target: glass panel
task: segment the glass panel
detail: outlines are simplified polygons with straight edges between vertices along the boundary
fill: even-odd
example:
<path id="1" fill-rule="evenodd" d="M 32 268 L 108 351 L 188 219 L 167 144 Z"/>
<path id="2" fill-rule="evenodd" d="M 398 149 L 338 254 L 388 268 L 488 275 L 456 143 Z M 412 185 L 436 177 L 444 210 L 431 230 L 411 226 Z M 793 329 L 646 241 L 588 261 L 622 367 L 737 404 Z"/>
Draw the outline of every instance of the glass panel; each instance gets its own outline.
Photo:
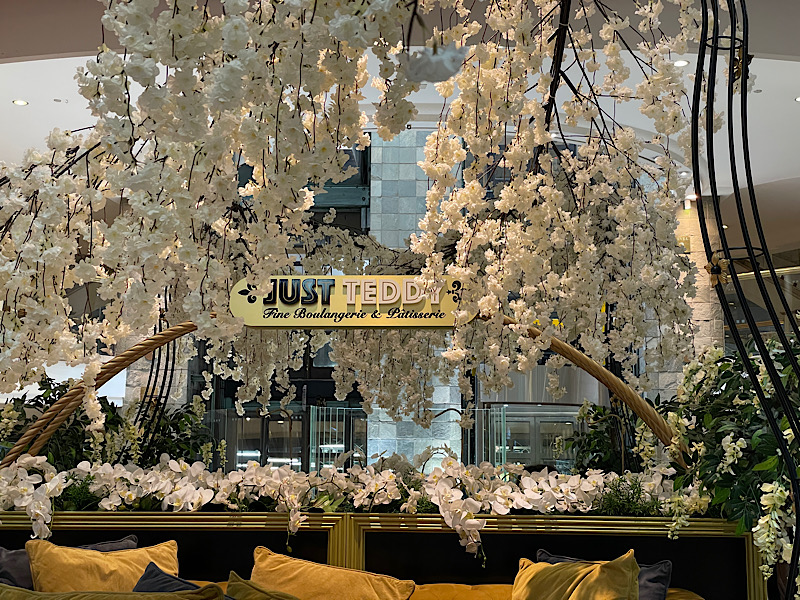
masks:
<path id="1" fill-rule="evenodd" d="M 563 420 L 558 421 L 544 420 L 538 420 L 538 430 L 537 451 L 540 463 L 550 466 L 556 466 L 556 461 L 560 464 L 564 461 L 568 461 L 570 458 L 564 450 L 564 442 L 568 437 L 572 436 L 575 428 L 574 422 Z M 558 456 L 555 455 L 558 450 Z"/>
<path id="2" fill-rule="evenodd" d="M 268 423 L 268 454 L 267 461 L 277 467 L 289 464 L 293 470 L 300 471 L 302 467 L 303 435 L 302 418 L 298 415 L 291 418 L 270 419 L 265 423 Z"/>
<path id="3" fill-rule="evenodd" d="M 330 357 L 331 348 L 330 343 L 327 343 L 318 350 L 312 360 L 312 366 L 317 367 L 326 367 L 331 368 L 336 366 L 336 364 Z"/>
<path id="4" fill-rule="evenodd" d="M 505 438 L 506 448 L 506 461 L 513 463 L 530 464 L 532 458 L 531 437 L 531 422 L 526 420 L 511 420 L 506 418 L 506 434 Z"/>
<path id="5" fill-rule="evenodd" d="M 263 431 L 263 419 L 259 418 L 246 417 L 237 419 L 237 442 L 235 447 L 236 453 L 236 460 L 235 464 L 236 468 L 245 468 L 247 463 L 253 460 L 263 464 L 263 450 L 264 446 Z"/>
<path id="6" fill-rule="evenodd" d="M 318 448 L 318 454 L 319 468 L 328 467 L 332 467 L 337 456 L 346 450 L 345 422 L 345 416 L 344 409 L 336 408 L 327 408 L 322 411 L 322 417 L 318 422 L 317 426 L 320 433 L 320 442 Z"/>
<path id="7" fill-rule="evenodd" d="M 367 462 L 368 455 L 367 420 L 365 413 L 360 409 L 341 407 L 325 407 L 313 406 L 308 409 L 311 421 L 310 428 L 311 432 L 309 454 L 310 469 L 315 470 L 333 466 L 335 459 L 342 453 L 351 451 L 355 452 L 345 466 L 349 466 L 354 462 Z"/>
<path id="8" fill-rule="evenodd" d="M 352 411 L 352 448 L 354 452 L 352 460 L 356 462 L 361 462 L 366 463 L 369 455 L 367 452 L 368 446 L 368 435 L 367 433 L 368 423 L 366 415 L 360 410 Z"/>

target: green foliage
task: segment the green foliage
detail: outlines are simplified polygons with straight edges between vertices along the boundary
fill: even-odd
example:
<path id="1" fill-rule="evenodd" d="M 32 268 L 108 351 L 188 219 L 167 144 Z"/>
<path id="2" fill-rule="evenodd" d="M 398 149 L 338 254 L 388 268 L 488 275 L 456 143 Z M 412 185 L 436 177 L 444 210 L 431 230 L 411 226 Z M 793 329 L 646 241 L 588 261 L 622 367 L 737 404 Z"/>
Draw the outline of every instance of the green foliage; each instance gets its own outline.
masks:
<path id="1" fill-rule="evenodd" d="M 582 473 L 592 469 L 599 469 L 604 471 L 622 473 L 627 470 L 638 471 L 639 464 L 626 439 L 625 426 L 621 417 L 609 408 L 600 406 L 586 404 L 582 409 L 579 417 L 586 422 L 586 428 L 566 440 L 565 449 L 574 450 L 575 456 L 574 470 Z"/>
<path id="2" fill-rule="evenodd" d="M 54 433 L 41 452 L 59 472 L 71 469 L 84 460 L 92 461 L 101 460 L 112 462 L 117 459 L 120 447 L 134 429 L 128 417 L 104 397 L 99 397 L 98 401 L 105 416 L 104 440 L 92 440 L 86 429 L 91 421 L 81 407 L 75 411 Z M 175 409 L 165 411 L 155 426 L 154 442 L 137 459 L 138 464 L 157 464 L 161 454 L 167 453 L 174 457 L 182 457 L 188 460 L 199 455 L 203 444 L 212 440 L 210 432 L 203 424 L 201 418 L 192 410 L 192 406 L 188 404 Z M 67 392 L 70 383 L 58 383 L 46 377 L 39 384 L 39 394 L 31 398 L 26 395 L 13 401 L 14 410 L 22 416 L 4 439 L 0 440 L 0 448 L 10 449 L 30 424 Z"/>
<path id="3" fill-rule="evenodd" d="M 201 453 L 203 444 L 212 441 L 211 433 L 194 410 L 192 404 L 188 403 L 177 408 L 165 411 L 156 425 L 153 441 L 138 462 L 145 465 L 157 464 L 161 455 L 165 453 L 173 457 L 180 457 L 187 460 L 198 457 Z"/>
<path id="4" fill-rule="evenodd" d="M 425 497 L 419 499 L 417 506 L 417 512 L 420 514 L 439 514 L 439 507 L 435 504 Z"/>
<path id="5" fill-rule="evenodd" d="M 738 356 L 723 356 L 720 349 L 708 351 L 685 369 L 683 382 L 676 398 L 660 405 L 659 410 L 672 424 L 681 423 L 682 436 L 690 452 L 683 457 L 690 466 L 688 470 L 673 464 L 681 476 L 676 479 L 676 488 L 690 484 L 696 478 L 701 480 L 712 500 L 712 507 L 727 518 L 738 522 L 740 531 L 750 530 L 761 514 L 760 500 L 762 484 L 780 481 L 787 475 L 786 467 L 777 452 L 778 442 L 769 426 L 766 416 L 756 397 L 742 358 Z M 771 355 L 794 406 L 800 407 L 797 377 L 792 370 L 789 357 L 783 349 L 773 345 Z M 759 361 L 748 357 L 768 394 L 772 387 Z M 732 463 L 731 446 L 739 440 L 746 444 L 741 450 L 741 456 Z M 797 441 L 785 435 L 797 462 L 800 457 Z M 789 425 L 785 419 L 780 424 L 782 430 L 788 433 Z M 800 354 L 800 345 L 792 348 L 796 356 Z"/>
<path id="6" fill-rule="evenodd" d="M 599 507 L 597 512 L 604 515 L 617 516 L 661 516 L 660 510 L 661 504 L 658 498 L 651 498 L 645 493 L 641 481 L 635 477 L 618 477 L 609 483 L 601 496 Z"/>
<path id="7" fill-rule="evenodd" d="M 53 497 L 53 506 L 54 510 L 82 511 L 88 511 L 97 510 L 101 498 L 89 491 L 89 487 L 93 481 L 93 477 L 89 476 L 82 479 L 78 479 L 70 477 L 70 483 L 59 496 Z"/>

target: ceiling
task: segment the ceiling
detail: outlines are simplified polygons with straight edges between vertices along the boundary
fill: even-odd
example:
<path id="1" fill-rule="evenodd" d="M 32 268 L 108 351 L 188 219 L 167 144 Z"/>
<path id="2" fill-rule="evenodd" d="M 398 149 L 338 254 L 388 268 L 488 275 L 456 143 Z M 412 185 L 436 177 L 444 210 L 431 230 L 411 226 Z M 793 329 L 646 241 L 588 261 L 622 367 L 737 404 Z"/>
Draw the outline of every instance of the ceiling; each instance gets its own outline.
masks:
<path id="1" fill-rule="evenodd" d="M 104 6 L 95 0 L 38 0 L 34 11 L 30 3 L 16 0 L 0 0 L 0 115 L 0 161 L 15 163 L 21 161 L 25 150 L 32 147 L 43 148 L 47 134 L 55 127 L 73 130 L 92 125 L 93 120 L 83 98 L 78 95 L 74 77 L 76 68 L 84 64 L 104 40 L 100 20 Z M 795 232 L 800 230 L 800 155 L 796 149 L 796 140 L 800 139 L 800 93 L 800 38 L 795 31 L 800 19 L 800 3 L 796 0 L 759 0 L 757 4 L 751 0 L 751 51 L 757 56 L 750 67 L 756 77 L 754 89 L 762 91 L 750 95 L 750 140 L 754 175 L 764 223 L 776 251 L 800 247 L 800 238 Z M 430 85 L 415 97 L 422 114 L 438 115 L 443 103 Z M 638 112 L 638 107 L 632 103 L 617 107 L 620 120 L 646 133 L 649 125 Z M 733 190 L 729 175 L 720 177 L 720 193 L 728 198 Z M 724 199 L 729 219 L 735 215 L 733 201 Z M 724 132 L 717 136 L 719 149 L 726 145 Z M 630 4 L 630 0 L 616 0 L 607 4 L 622 6 Z M 28 106 L 14 106 L 13 99 L 28 100 Z M 685 68 L 688 76 L 693 70 L 695 62 L 689 57 L 691 64 Z M 666 13 L 661 20 L 666 24 L 674 21 Z M 115 46 L 114 40 L 105 38 L 109 46 Z"/>
<path id="2" fill-rule="evenodd" d="M 90 55 L 105 41 L 109 47 L 115 46 L 114 39 L 104 38 L 100 22 L 103 11 L 103 3 L 93 0 L 38 0 L 34 3 L 17 0 L 0 0 L 0 62 L 71 56 Z M 797 34 L 797 25 L 800 21 L 800 3 L 796 0 L 750 0 L 751 53 L 763 58 L 777 58 L 785 60 L 800 60 L 800 38 Z M 671 22 L 675 23 L 676 8 L 666 1 L 662 20 L 666 30 Z M 607 0 L 606 4 L 623 12 L 632 5 L 631 0 Z M 209 3 L 213 12 L 218 12 L 219 1 Z M 166 7 L 166 0 L 161 0 L 160 8 Z"/>

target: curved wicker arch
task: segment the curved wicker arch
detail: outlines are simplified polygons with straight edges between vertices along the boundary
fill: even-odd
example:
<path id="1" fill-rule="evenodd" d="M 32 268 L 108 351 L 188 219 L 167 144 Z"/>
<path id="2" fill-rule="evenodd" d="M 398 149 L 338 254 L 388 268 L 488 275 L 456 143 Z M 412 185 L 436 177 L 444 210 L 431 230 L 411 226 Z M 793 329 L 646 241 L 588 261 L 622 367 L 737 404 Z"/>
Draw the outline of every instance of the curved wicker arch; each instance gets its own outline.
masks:
<path id="1" fill-rule="evenodd" d="M 664 418 L 629 386 L 607 369 L 572 346 L 553 337 L 550 349 L 568 360 L 595 378 L 621 400 L 643 420 L 665 446 L 670 445 L 675 434 Z M 40 416 L 19 439 L 0 463 L 0 468 L 8 466 L 24 453 L 37 455 L 54 433 L 82 403 L 85 389 L 82 381 L 76 381 L 66 393 Z M 191 322 L 185 322 L 169 328 L 142 341 L 104 364 L 96 378 L 96 390 L 122 370 L 158 348 L 196 330 L 197 326 Z M 528 336 L 535 338 L 541 335 L 541 331 L 532 327 L 528 329 Z M 504 317 L 504 325 L 517 324 L 511 317 Z"/>
<path id="2" fill-rule="evenodd" d="M 82 403 L 85 389 L 82 381 L 76 381 L 65 394 L 42 414 L 19 439 L 0 463 L 0 468 L 8 466 L 22 454 L 26 452 L 36 456 L 54 433 Z M 98 389 L 116 375 L 139 359 L 159 348 L 197 329 L 195 324 L 187 321 L 169 328 L 142 341 L 116 356 L 103 365 L 95 380 L 95 388 Z"/>

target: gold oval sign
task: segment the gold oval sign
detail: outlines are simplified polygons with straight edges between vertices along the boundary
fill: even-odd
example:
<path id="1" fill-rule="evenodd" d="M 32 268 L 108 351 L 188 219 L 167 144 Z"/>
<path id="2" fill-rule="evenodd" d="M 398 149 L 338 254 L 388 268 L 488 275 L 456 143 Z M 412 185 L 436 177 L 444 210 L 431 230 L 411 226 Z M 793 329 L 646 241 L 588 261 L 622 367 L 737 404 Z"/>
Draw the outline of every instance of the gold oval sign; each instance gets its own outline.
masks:
<path id="1" fill-rule="evenodd" d="M 453 327 L 461 291 L 461 282 L 451 277 L 446 277 L 443 286 L 426 295 L 413 276 L 306 276 L 277 276 L 272 279 L 268 295 L 256 295 L 255 288 L 244 279 L 235 284 L 231 292 L 230 309 L 233 315 L 244 319 L 245 325 L 255 327 L 276 327 L 296 329 L 322 328 L 331 329 L 346 327 Z"/>

